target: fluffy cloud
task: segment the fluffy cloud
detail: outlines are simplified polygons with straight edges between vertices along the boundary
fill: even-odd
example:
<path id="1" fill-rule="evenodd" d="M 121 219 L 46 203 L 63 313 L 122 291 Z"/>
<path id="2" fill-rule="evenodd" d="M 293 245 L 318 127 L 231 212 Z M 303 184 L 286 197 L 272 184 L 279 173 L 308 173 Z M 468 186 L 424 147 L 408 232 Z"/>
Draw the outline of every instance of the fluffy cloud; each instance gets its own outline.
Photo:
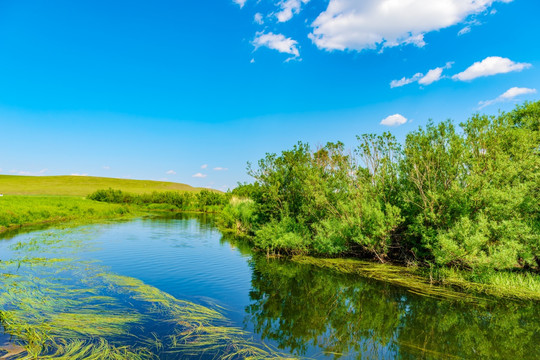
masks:
<path id="1" fill-rule="evenodd" d="M 177 173 L 173 170 L 169 170 L 165 173 L 168 175 L 174 175 Z"/>
<path id="2" fill-rule="evenodd" d="M 531 64 L 525 63 L 516 63 L 509 59 L 496 56 L 486 58 L 480 62 L 476 62 L 464 71 L 453 76 L 452 79 L 457 80 L 466 81 L 475 79 L 475 78 L 516 71 L 520 71 L 531 67 Z"/>
<path id="3" fill-rule="evenodd" d="M 227 171 L 228 169 L 229 168 L 220 167 L 216 167 L 212 169 L 215 171 Z"/>
<path id="4" fill-rule="evenodd" d="M 387 117 L 380 122 L 381 125 L 390 126 L 398 126 L 404 124 L 408 121 L 405 117 L 400 114 L 395 114 Z"/>
<path id="5" fill-rule="evenodd" d="M 454 25 L 462 22 L 470 16 L 484 11 L 495 2 L 511 2 L 512 0 L 422 0 L 330 0 L 327 9 L 318 16 L 312 24 L 313 30 L 309 36 L 318 47 L 329 51 L 334 50 L 357 50 L 390 47 L 406 44 L 413 44 L 420 47 L 425 45 L 424 34 Z"/>
<path id="6" fill-rule="evenodd" d="M 509 101 L 521 95 L 536 93 L 537 91 L 536 89 L 526 88 L 513 87 L 508 90 L 496 98 L 491 100 L 483 101 L 479 102 L 479 107 L 480 109 L 495 103 Z"/>
<path id="7" fill-rule="evenodd" d="M 294 14 L 298 14 L 300 11 L 302 3 L 306 4 L 311 0 L 282 0 L 279 4 L 281 11 L 275 14 L 279 22 L 286 22 L 292 18 Z"/>
<path id="8" fill-rule="evenodd" d="M 83 174 L 79 173 L 72 173 L 71 176 L 88 176 L 88 173 L 81 173 Z"/>
<path id="9" fill-rule="evenodd" d="M 418 80 L 419 85 L 428 85 L 432 84 L 432 83 L 440 80 L 441 78 L 442 73 L 443 69 L 442 67 L 437 67 L 439 68 L 432 69 L 427 72 L 425 76 Z"/>
<path id="10" fill-rule="evenodd" d="M 260 13 L 256 13 L 254 16 L 254 22 L 260 25 L 262 25 L 264 23 L 263 19 L 263 15 Z"/>
<path id="11" fill-rule="evenodd" d="M 208 166 L 208 164 L 203 164 L 202 166 L 201 164 L 201 169 L 206 169 Z"/>
<path id="12" fill-rule="evenodd" d="M 234 0 L 232 1 L 240 6 L 240 8 L 244 8 L 243 7 L 245 4 L 246 0 Z"/>
<path id="13" fill-rule="evenodd" d="M 109 170 L 112 168 L 109 166 L 103 166 L 103 169 L 105 170 Z"/>
<path id="14" fill-rule="evenodd" d="M 204 178 L 208 176 L 205 174 L 203 174 L 199 172 L 200 173 L 197 173 L 193 175 L 192 176 L 192 177 L 197 178 Z"/>
<path id="15" fill-rule="evenodd" d="M 403 77 L 403 78 L 399 80 L 395 80 L 391 81 L 390 86 L 392 88 L 396 87 L 400 87 L 417 81 L 421 85 L 429 85 L 434 82 L 438 81 L 443 77 L 442 74 L 443 70 L 451 67 L 454 62 L 449 62 L 443 67 L 438 67 L 434 69 L 429 70 L 425 75 L 421 73 L 417 73 L 410 78 Z"/>
<path id="16" fill-rule="evenodd" d="M 275 34 L 271 32 L 267 33 L 263 32 L 257 32 L 253 43 L 256 49 L 263 46 L 272 49 L 276 50 L 282 53 L 293 55 L 293 59 L 299 56 L 299 52 L 297 46 L 297 41 L 290 38 L 286 38 L 283 34 Z"/>

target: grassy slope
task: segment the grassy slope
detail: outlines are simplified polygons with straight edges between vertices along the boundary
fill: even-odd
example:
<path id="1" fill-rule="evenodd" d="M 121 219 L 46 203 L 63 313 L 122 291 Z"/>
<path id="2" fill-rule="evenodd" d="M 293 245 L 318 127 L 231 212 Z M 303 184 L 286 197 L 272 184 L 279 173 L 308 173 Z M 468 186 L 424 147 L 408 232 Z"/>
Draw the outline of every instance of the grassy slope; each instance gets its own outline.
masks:
<path id="1" fill-rule="evenodd" d="M 26 176 L 0 175 L 0 193 L 11 195 L 51 195 L 74 196 L 85 196 L 99 189 L 115 188 L 127 192 L 140 194 L 156 191 L 198 191 L 202 188 L 197 188 L 184 184 L 179 183 L 142 180 L 121 179 L 84 176 Z"/>
<path id="2" fill-rule="evenodd" d="M 77 221 L 82 223 L 91 222 L 100 219 L 104 219 L 137 216 L 143 212 L 137 206 L 103 203 L 73 196 L 29 196 L 7 195 L 0 198 L 0 233 L 12 228 L 47 223 L 55 223 L 71 221 Z"/>
<path id="3" fill-rule="evenodd" d="M 145 210 L 135 206 L 101 203 L 83 198 L 96 190 L 111 188 L 138 194 L 156 191 L 190 191 L 195 192 L 202 189 L 179 183 L 152 181 L 80 176 L 24 176 L 0 175 L 0 193 L 5 195 L 0 198 L 0 233 L 12 228 L 43 223 L 55 223 L 69 221 L 87 222 L 101 219 L 136 216 Z"/>

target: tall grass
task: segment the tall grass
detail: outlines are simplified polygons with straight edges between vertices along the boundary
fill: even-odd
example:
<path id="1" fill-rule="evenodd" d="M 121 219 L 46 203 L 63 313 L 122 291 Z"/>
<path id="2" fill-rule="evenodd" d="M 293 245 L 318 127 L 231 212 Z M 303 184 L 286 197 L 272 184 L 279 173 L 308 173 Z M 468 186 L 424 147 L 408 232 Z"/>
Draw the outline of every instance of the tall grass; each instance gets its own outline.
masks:
<path id="1" fill-rule="evenodd" d="M 110 204 L 102 203 L 82 198 L 76 197 L 38 196 L 12 196 L 6 195 L 0 198 L 0 233 L 10 228 L 51 222 L 59 222 L 75 220 L 81 220 L 88 221 L 100 219 L 132 216 L 137 212 L 134 208 L 126 205 Z"/>

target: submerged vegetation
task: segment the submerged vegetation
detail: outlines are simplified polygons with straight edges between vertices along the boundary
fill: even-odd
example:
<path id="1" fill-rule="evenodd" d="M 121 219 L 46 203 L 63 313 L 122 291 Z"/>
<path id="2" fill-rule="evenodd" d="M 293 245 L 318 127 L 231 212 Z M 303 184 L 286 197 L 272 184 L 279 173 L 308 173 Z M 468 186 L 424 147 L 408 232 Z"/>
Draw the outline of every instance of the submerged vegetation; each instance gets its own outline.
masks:
<path id="1" fill-rule="evenodd" d="M 16 343 L 24 347 L 24 351 L 11 355 L 10 359 L 135 359 L 177 358 L 179 353 L 184 358 L 258 359 L 277 358 L 279 354 L 252 342 L 244 331 L 231 325 L 218 309 L 179 300 L 164 292 L 137 279 L 118 275 L 108 272 L 97 263 L 76 258 L 78 251 L 87 251 L 92 240 L 81 231 L 74 233 L 64 232 L 46 232 L 12 246 L 8 254 L 3 254 L 0 264 L 0 275 L 3 285 L 0 291 L 0 322 L 5 331 L 12 335 Z"/>
<path id="2" fill-rule="evenodd" d="M 241 185 L 232 193 L 250 200 L 230 202 L 222 211 L 220 225 L 232 231 L 250 236 L 255 246 L 271 254 L 367 257 L 382 262 L 396 262 L 423 266 L 432 279 L 441 282 L 450 278 L 511 287 L 526 283 L 538 292 L 540 264 L 540 101 L 519 106 L 511 112 L 489 117 L 476 114 L 457 128 L 450 120 L 437 124 L 431 123 L 408 134 L 402 146 L 391 134 L 358 136 L 359 146 L 352 152 L 347 151 L 342 143 L 329 143 L 314 150 L 303 142 L 280 154 L 269 154 L 259 162 L 257 167 L 249 166 L 249 173 L 256 181 L 252 184 Z"/>

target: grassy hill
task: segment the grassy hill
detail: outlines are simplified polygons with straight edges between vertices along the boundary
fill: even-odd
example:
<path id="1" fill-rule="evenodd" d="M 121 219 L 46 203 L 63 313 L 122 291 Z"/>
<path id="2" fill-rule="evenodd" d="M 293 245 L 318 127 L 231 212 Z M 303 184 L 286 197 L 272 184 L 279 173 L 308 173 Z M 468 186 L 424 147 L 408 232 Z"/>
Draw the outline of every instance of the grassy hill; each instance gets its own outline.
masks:
<path id="1" fill-rule="evenodd" d="M 83 176 L 26 176 L 0 175 L 0 193 L 7 195 L 51 195 L 74 196 L 85 196 L 99 189 L 115 188 L 127 192 L 139 194 L 157 191 L 198 191 L 202 189 L 179 183 L 144 180 L 138 180 L 111 178 Z"/>

